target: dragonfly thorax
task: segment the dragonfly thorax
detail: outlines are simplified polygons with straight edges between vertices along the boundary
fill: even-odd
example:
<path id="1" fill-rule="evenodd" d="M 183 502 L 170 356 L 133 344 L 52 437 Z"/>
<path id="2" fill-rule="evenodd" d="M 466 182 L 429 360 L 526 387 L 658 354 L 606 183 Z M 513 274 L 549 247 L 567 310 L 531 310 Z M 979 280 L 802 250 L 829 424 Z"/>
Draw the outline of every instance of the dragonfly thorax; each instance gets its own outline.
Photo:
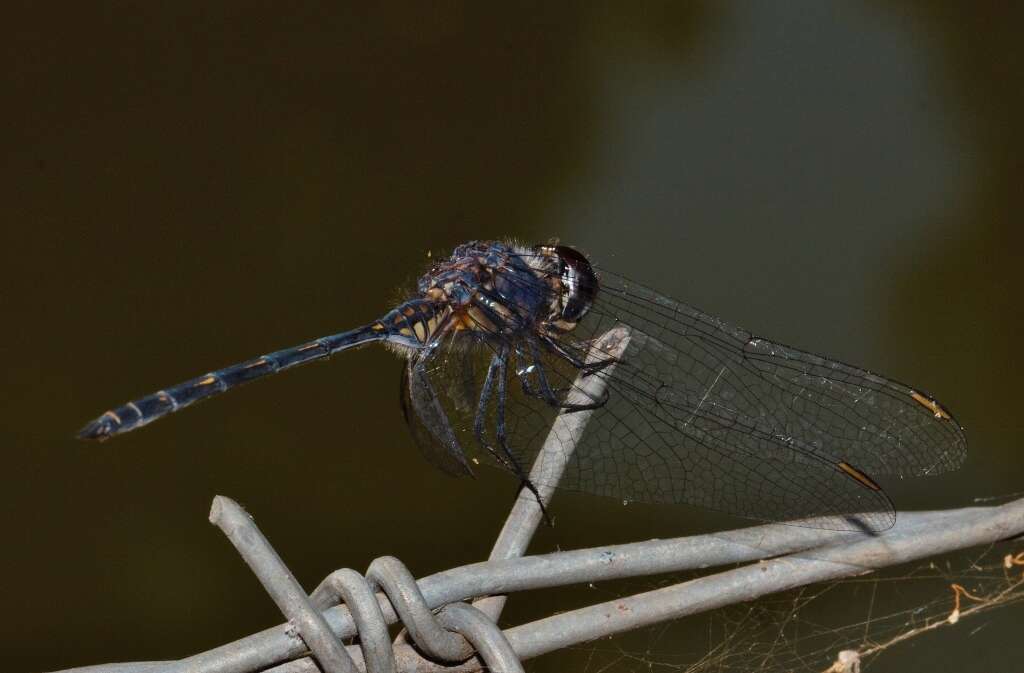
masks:
<path id="1" fill-rule="evenodd" d="M 418 288 L 422 297 L 445 307 L 450 321 L 448 328 L 456 332 L 467 331 L 504 338 L 521 331 L 541 331 L 559 333 L 569 332 L 588 311 L 597 289 L 596 276 L 583 254 L 564 246 L 539 246 L 528 248 L 497 242 L 470 242 L 456 248 L 449 259 L 439 262 L 419 280 Z"/>

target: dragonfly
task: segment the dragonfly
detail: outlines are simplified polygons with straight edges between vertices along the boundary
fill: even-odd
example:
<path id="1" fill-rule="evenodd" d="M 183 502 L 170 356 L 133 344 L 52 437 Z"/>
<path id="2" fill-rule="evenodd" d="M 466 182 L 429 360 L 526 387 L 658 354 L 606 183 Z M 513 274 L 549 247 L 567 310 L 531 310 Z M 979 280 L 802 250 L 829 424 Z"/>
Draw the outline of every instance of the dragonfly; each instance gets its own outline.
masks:
<path id="1" fill-rule="evenodd" d="M 451 476 L 472 475 L 478 463 L 505 468 L 537 495 L 527 472 L 556 416 L 588 410 L 591 416 L 577 436 L 564 438 L 574 446 L 557 488 L 638 502 L 686 504 L 762 521 L 811 521 L 807 525 L 824 529 L 884 531 L 895 523 L 895 508 L 877 479 L 934 475 L 957 469 L 967 457 L 964 431 L 953 415 L 929 393 L 872 372 L 764 338 L 593 264 L 582 252 L 554 241 L 529 247 L 508 241 L 472 241 L 456 247 L 449 258 L 438 261 L 419 279 L 414 296 L 369 324 L 208 373 L 109 410 L 82 428 L 80 438 L 101 440 L 133 430 L 194 403 L 256 379 L 371 343 L 384 343 L 405 360 L 401 380 L 402 410 L 417 445 L 432 464 Z M 626 349 L 614 352 L 601 338 L 613 328 L 630 330 Z M 579 382 L 600 377 L 600 391 Z"/>

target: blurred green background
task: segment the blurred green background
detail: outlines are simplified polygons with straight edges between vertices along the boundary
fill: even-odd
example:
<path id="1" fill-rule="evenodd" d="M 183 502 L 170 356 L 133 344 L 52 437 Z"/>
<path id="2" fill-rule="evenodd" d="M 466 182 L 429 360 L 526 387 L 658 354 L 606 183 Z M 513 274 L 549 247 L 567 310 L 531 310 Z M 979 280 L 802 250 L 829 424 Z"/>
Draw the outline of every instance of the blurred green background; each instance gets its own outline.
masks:
<path id="1" fill-rule="evenodd" d="M 367 322 L 408 292 L 428 261 L 466 239 L 512 237 L 535 243 L 557 236 L 602 264 L 761 334 L 871 368 L 933 391 L 966 425 L 971 451 L 966 469 L 949 477 L 884 484 L 901 509 L 968 506 L 974 498 L 1022 491 L 1019 276 L 1024 100 L 1020 5 L 909 3 L 656 3 L 628 9 L 607 5 L 392 4 L 385 8 L 227 3 L 73 3 L 8 5 L 2 30 L 4 105 L 2 290 L 4 387 L 0 403 L 4 604 L 0 645 L 9 671 L 48 670 L 96 662 L 183 657 L 282 621 L 227 541 L 205 521 L 212 496 L 227 494 L 246 506 L 307 589 L 342 565 L 362 570 L 374 556 L 395 554 L 420 575 L 485 558 L 516 490 L 513 481 L 487 471 L 474 481 L 449 480 L 423 461 L 400 421 L 397 360 L 382 348 L 360 350 L 240 390 L 101 446 L 73 440 L 77 428 L 106 408 L 217 367 Z M 679 535 L 743 522 L 684 507 L 642 506 L 562 494 L 554 503 L 557 525 L 538 536 L 533 552 Z M 1020 663 L 1020 606 L 903 645 L 878 658 L 871 670 L 995 670 Z M 588 670 L 584 647 L 531 662 L 533 670 Z M 524 599 L 538 615 L 566 608 L 551 593 Z M 507 622 L 520 621 L 513 598 Z"/>

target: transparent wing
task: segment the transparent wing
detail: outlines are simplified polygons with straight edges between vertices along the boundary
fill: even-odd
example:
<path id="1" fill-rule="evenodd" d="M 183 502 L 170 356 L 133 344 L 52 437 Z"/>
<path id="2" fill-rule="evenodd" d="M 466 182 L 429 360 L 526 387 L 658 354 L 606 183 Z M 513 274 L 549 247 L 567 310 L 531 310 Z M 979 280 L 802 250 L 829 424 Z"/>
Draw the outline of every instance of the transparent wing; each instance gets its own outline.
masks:
<path id="1" fill-rule="evenodd" d="M 630 356 L 619 375 L 628 376 L 629 387 L 655 400 L 675 418 L 691 412 L 706 428 L 725 427 L 738 434 L 770 437 L 798 448 L 804 462 L 823 458 L 832 462 L 845 459 L 872 475 L 920 476 L 956 470 L 966 458 L 966 441 L 960 424 L 929 395 L 921 390 L 856 367 L 755 336 L 707 314 L 608 272 L 601 272 L 602 291 L 593 311 L 595 320 L 604 323 L 622 322 L 649 337 L 644 346 Z"/>
<path id="2" fill-rule="evenodd" d="M 458 436 L 451 428 L 446 412 L 428 377 L 425 369 L 416 367 L 416 361 L 411 357 L 403 364 L 400 386 L 400 399 L 404 418 L 414 440 L 424 457 L 436 467 L 449 476 L 465 476 L 473 473 L 466 463 L 465 454 L 458 442 Z"/>
<path id="3" fill-rule="evenodd" d="M 605 378 L 609 396 L 578 437 L 558 437 L 562 447 L 575 447 L 559 487 L 634 501 L 690 504 L 758 520 L 783 521 L 806 517 L 822 517 L 813 525 L 837 529 L 887 529 L 896 520 L 892 504 L 874 479 L 877 475 L 925 476 L 957 468 L 966 456 L 966 441 L 956 420 L 924 392 L 867 371 L 763 339 L 614 274 L 600 270 L 601 287 L 589 314 L 572 332 L 556 337 L 555 348 L 545 347 L 529 335 L 499 335 L 511 343 L 503 415 L 493 395 L 484 406 L 485 443 L 469 437 L 462 444 L 480 460 L 508 468 L 497 440 L 499 421 L 503 421 L 508 449 L 528 471 L 558 411 L 539 391 L 546 385 L 558 401 L 563 401 L 581 372 L 571 361 L 602 356 L 592 351 L 595 340 L 615 325 L 626 325 L 632 334 L 627 349 L 614 366 L 588 374 Z M 465 376 L 466 357 L 437 357 L 430 375 L 441 381 L 456 381 L 463 397 L 470 379 L 471 395 L 480 395 L 481 375 L 496 350 L 487 343 L 477 349 L 476 377 Z M 446 409 L 463 432 L 472 428 L 481 409 L 455 403 L 440 383 Z"/>

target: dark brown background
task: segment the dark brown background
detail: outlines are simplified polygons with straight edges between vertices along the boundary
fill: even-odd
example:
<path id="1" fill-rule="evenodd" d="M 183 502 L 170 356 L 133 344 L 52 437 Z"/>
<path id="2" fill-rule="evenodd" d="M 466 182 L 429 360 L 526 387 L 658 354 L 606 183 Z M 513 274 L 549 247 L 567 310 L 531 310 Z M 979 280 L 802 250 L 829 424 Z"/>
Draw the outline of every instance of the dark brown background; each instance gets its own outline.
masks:
<path id="1" fill-rule="evenodd" d="M 383 349 L 368 349 L 262 382 L 105 445 L 79 444 L 72 435 L 83 422 L 115 404 L 208 370 L 374 319 L 408 289 L 427 261 L 465 239 L 512 236 L 533 242 L 557 236 L 606 265 L 762 334 L 876 369 L 934 391 L 966 424 L 972 449 L 967 469 L 949 478 L 884 484 L 902 508 L 954 506 L 1022 488 L 1019 282 L 1022 124 L 1020 17 L 985 12 L 970 2 L 941 12 L 925 1 L 894 11 L 882 3 L 665 3 L 641 11 L 401 5 L 330 10 L 249 3 L 100 3 L 8 8 L 3 23 L 3 272 L 2 515 L 4 610 L 0 641 L 7 671 L 47 670 L 89 663 L 184 656 L 281 621 L 224 538 L 204 520 L 213 494 L 229 494 L 249 508 L 306 588 L 340 565 L 362 569 L 376 556 L 393 553 L 420 575 L 485 557 L 514 493 L 514 483 L 488 472 L 475 482 L 449 481 L 422 462 L 402 425 L 397 403 L 398 363 Z M 741 522 L 682 507 L 624 507 L 612 500 L 560 495 L 555 529 L 543 531 L 533 551 L 672 536 Z M 1019 607 L 891 651 L 871 670 L 993 670 L 1020 660 Z M 535 670 L 584 669 L 586 648 L 539 660 Z M 544 593 L 529 601 L 539 615 L 566 607 Z"/>

